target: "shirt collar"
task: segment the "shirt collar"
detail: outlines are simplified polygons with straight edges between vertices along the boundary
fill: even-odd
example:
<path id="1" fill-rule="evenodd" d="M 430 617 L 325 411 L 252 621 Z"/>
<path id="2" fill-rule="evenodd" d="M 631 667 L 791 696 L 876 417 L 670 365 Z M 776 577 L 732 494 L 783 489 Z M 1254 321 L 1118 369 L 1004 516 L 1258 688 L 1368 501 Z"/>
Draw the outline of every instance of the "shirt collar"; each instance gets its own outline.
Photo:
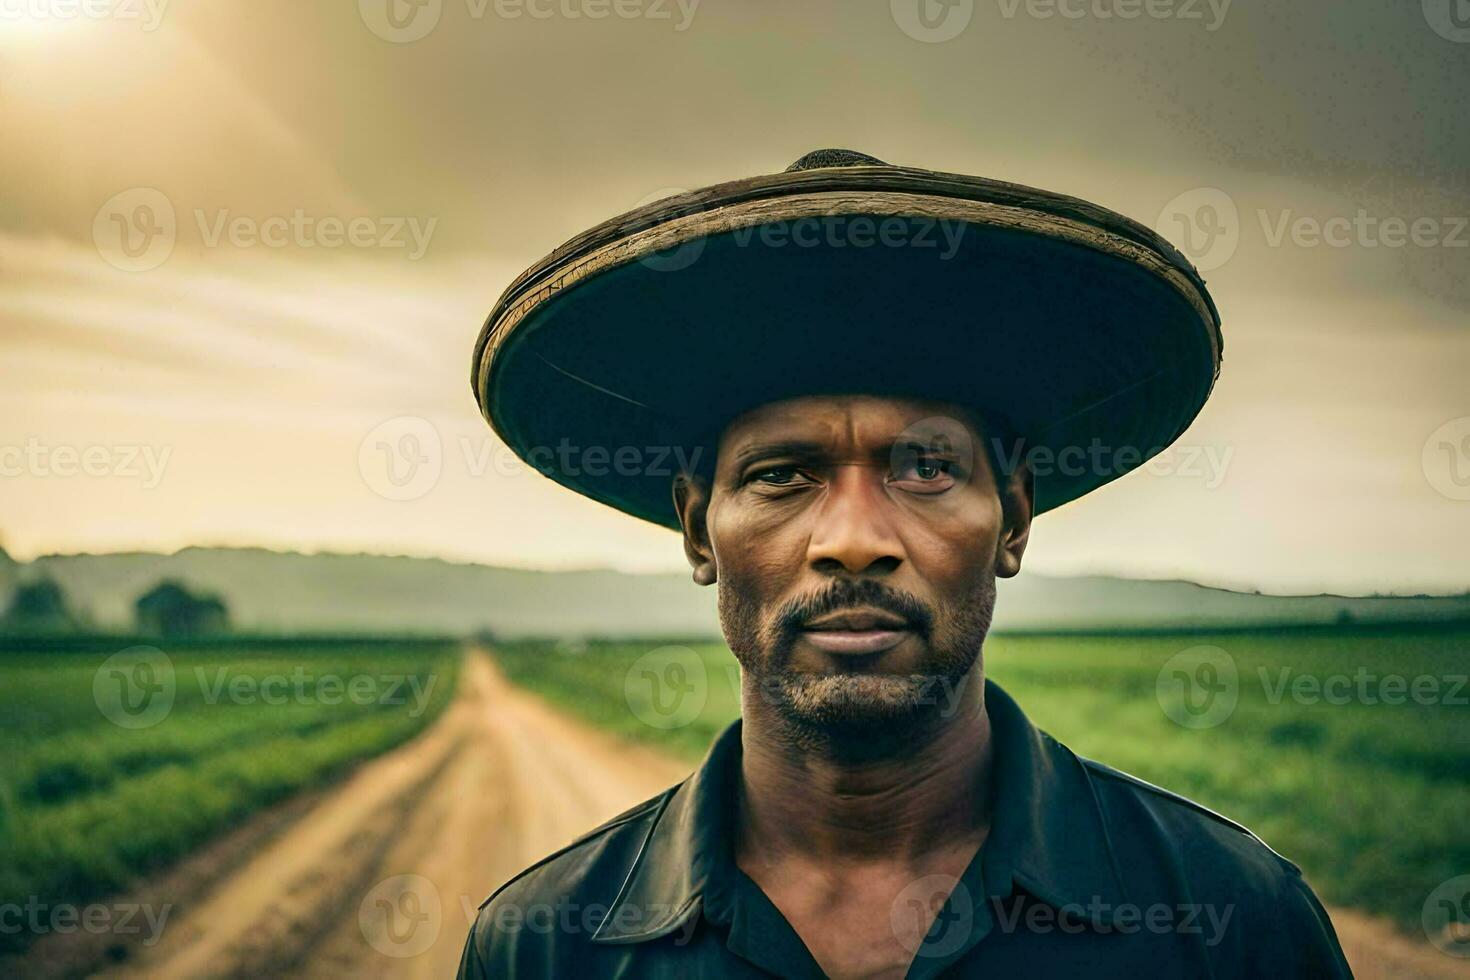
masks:
<path id="1" fill-rule="evenodd" d="M 1128 902 L 1105 815 L 1089 772 L 1078 757 L 1046 733 L 1034 727 L 1013 699 L 993 682 L 986 681 L 986 704 L 995 740 L 995 808 L 991 833 L 982 849 L 986 890 L 991 897 L 1009 896 L 1015 886 L 1054 907 L 1080 911 L 1101 926 L 1109 916 L 1097 909 L 1114 909 Z"/>
<path id="2" fill-rule="evenodd" d="M 1100 925 L 1107 921 L 1106 911 L 1128 901 L 1109 837 L 1106 820 L 1088 772 L 1077 757 L 1050 736 L 1035 728 L 1016 704 L 998 685 L 986 680 L 985 697 L 994 740 L 995 810 L 990 834 L 981 852 L 981 869 L 988 898 L 1002 898 L 1013 894 L 1017 887 L 1052 906 L 1075 911 Z M 741 755 L 741 725 L 737 719 L 717 737 L 701 766 L 666 798 L 592 941 L 606 943 L 628 943 L 658 938 L 687 926 L 704 906 L 724 909 L 733 877 L 733 833 Z"/>
<path id="3" fill-rule="evenodd" d="M 634 861 L 592 940 L 605 943 L 626 943 L 658 938 L 682 928 L 696 916 L 712 888 L 728 888 L 729 875 L 719 873 L 733 862 L 733 834 L 741 756 L 741 722 L 737 719 L 716 738 L 702 763 L 688 779 L 667 794 Z"/>

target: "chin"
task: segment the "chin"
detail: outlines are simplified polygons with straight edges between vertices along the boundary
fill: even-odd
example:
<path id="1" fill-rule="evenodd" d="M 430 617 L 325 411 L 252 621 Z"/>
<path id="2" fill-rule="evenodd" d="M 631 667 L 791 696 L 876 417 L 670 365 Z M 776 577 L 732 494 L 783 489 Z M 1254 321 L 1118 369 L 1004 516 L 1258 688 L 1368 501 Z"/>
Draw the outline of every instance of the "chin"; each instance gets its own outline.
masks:
<path id="1" fill-rule="evenodd" d="M 856 733 L 871 734 L 875 726 L 906 729 L 910 724 L 939 713 L 943 699 L 936 699 L 933 686 L 918 676 L 886 674 L 788 674 L 781 675 L 766 688 L 783 715 L 803 728 L 831 734 Z"/>

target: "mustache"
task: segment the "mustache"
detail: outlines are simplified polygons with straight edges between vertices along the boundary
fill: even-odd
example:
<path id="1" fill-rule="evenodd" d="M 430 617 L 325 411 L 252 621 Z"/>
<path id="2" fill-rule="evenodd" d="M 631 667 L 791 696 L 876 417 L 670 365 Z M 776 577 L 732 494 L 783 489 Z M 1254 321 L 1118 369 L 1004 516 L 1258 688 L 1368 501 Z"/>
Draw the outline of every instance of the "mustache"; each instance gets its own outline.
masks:
<path id="1" fill-rule="evenodd" d="M 792 637 L 814 618 L 844 609 L 862 606 L 871 606 L 905 619 L 916 633 L 927 638 L 931 632 L 934 616 L 930 609 L 914 596 L 888 587 L 872 579 L 852 580 L 839 578 L 818 593 L 789 600 L 780 607 L 775 618 L 779 633 L 785 637 Z"/>

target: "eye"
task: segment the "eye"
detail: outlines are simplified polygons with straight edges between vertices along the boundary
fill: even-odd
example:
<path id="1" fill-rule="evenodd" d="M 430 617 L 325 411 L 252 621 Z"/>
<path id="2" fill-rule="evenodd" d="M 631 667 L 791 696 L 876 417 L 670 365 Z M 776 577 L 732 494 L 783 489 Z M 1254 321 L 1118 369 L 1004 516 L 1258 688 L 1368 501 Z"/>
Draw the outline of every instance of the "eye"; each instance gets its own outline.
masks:
<path id="1" fill-rule="evenodd" d="M 955 465 L 952 461 L 930 456 L 916 455 L 897 466 L 890 482 L 901 489 L 919 493 L 939 493 L 955 485 Z"/>
<path id="2" fill-rule="evenodd" d="M 919 477 L 926 481 L 931 481 L 948 472 L 947 463 L 944 461 L 922 458 L 915 462 L 914 470 Z"/>
<path id="3" fill-rule="evenodd" d="M 769 466 L 752 472 L 747 482 L 758 483 L 775 486 L 789 486 L 798 475 L 796 467 L 785 465 L 783 466 Z"/>

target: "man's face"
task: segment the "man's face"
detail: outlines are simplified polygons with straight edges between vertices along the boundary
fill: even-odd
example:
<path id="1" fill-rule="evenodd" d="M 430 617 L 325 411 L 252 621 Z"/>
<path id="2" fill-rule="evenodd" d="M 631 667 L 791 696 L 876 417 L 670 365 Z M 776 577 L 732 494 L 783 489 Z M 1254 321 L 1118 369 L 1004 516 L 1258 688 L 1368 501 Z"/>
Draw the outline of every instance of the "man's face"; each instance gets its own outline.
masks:
<path id="1" fill-rule="evenodd" d="M 718 582 L 720 617 L 727 642 L 744 669 L 747 686 L 797 725 L 822 731 L 914 720 L 947 704 L 944 694 L 970 678 L 994 609 L 994 578 L 1018 571 L 1031 516 L 1030 481 L 1023 472 L 999 481 L 987 462 L 982 433 L 955 406 L 866 396 L 821 396 L 771 403 L 736 419 L 723 433 L 711 486 L 684 483 L 675 493 L 697 582 Z"/>

